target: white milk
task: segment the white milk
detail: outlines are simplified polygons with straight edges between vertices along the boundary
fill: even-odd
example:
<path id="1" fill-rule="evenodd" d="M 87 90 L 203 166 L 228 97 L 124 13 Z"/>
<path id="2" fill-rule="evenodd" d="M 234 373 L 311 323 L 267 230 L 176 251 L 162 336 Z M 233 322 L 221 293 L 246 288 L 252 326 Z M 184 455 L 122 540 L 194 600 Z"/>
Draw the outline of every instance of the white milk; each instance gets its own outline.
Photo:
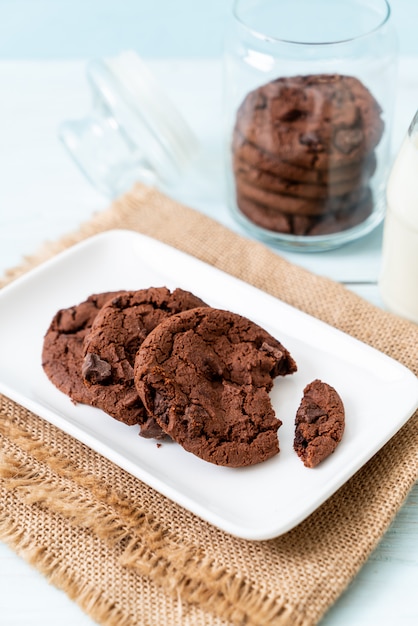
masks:
<path id="1" fill-rule="evenodd" d="M 382 298 L 389 309 L 395 313 L 414 321 L 418 323 L 418 113 L 414 119 L 397 157 L 390 175 L 387 188 L 387 210 L 384 229 L 382 266 L 380 281 L 380 289 Z"/>

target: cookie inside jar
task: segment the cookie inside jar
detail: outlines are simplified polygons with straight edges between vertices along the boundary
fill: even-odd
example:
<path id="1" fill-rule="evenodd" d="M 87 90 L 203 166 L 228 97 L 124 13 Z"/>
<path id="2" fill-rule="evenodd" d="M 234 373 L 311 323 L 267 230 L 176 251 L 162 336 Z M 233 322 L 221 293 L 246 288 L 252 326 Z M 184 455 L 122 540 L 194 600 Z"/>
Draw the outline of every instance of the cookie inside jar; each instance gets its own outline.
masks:
<path id="1" fill-rule="evenodd" d="M 375 173 L 377 161 L 376 151 L 385 129 L 381 106 L 369 89 L 355 76 L 322 73 L 279 77 L 258 87 L 247 94 L 238 108 L 233 129 L 231 150 L 236 203 L 240 212 L 255 225 L 267 230 L 290 235 L 313 237 L 341 232 L 364 222 L 373 212 L 373 188 L 371 182 Z"/>

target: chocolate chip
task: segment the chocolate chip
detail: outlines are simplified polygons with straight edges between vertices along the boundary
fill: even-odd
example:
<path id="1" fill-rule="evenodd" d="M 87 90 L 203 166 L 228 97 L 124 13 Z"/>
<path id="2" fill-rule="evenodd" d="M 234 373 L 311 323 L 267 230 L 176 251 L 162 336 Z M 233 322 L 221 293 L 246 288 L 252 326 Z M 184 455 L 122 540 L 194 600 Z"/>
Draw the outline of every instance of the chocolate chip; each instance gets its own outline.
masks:
<path id="1" fill-rule="evenodd" d="M 82 375 L 85 380 L 93 384 L 103 382 L 109 378 L 111 374 L 111 366 L 108 362 L 103 360 L 97 355 L 93 353 L 88 353 L 85 357 L 83 362 L 82 369 Z"/>
<path id="2" fill-rule="evenodd" d="M 319 152 L 324 150 L 323 144 L 319 136 L 315 132 L 311 131 L 305 133 L 300 136 L 300 143 L 307 146 L 310 149 L 316 152 Z"/>
<path id="3" fill-rule="evenodd" d="M 292 108 L 281 115 L 280 119 L 283 121 L 288 122 L 292 122 L 307 118 L 307 113 L 298 109 Z"/>
<path id="4" fill-rule="evenodd" d="M 144 438 L 149 439 L 164 439 L 169 437 L 161 430 L 161 427 L 157 423 L 154 418 L 149 418 L 145 423 L 140 426 L 140 431 L 139 435 Z"/>
<path id="5" fill-rule="evenodd" d="M 224 370 L 222 366 L 219 358 L 217 359 L 212 355 L 206 355 L 202 360 L 201 368 L 202 366 L 202 372 L 208 379 L 213 381 L 221 379 L 224 374 Z"/>
<path id="6" fill-rule="evenodd" d="M 349 154 L 353 150 L 359 146 L 360 146 L 363 141 L 364 137 L 363 131 L 360 129 L 344 129 L 337 131 L 334 141 L 335 146 L 342 152 L 345 154 Z"/>
<path id="7" fill-rule="evenodd" d="M 305 411 L 303 415 L 303 421 L 306 423 L 313 423 L 318 421 L 322 417 L 327 417 L 327 412 L 317 404 L 313 403 L 305 405 Z"/>
<path id="8" fill-rule="evenodd" d="M 279 349 L 277 346 L 273 346 L 268 343 L 265 341 L 263 341 L 260 349 L 266 352 L 274 358 L 278 360 L 283 358 L 284 354 L 283 350 Z"/>

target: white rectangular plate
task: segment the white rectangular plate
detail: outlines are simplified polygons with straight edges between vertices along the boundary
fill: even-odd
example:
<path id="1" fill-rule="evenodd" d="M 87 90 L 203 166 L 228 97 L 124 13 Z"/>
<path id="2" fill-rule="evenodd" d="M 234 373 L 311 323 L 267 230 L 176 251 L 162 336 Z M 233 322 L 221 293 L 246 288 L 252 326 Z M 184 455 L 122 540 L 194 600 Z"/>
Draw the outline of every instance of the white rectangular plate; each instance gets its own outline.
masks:
<path id="1" fill-rule="evenodd" d="M 101 234 L 70 248 L 0 291 L 0 391 L 81 441 L 176 502 L 225 531 L 247 539 L 268 539 L 286 532 L 304 519 L 328 498 L 389 440 L 418 407 L 418 379 L 399 363 L 347 335 L 220 271 L 157 241 L 130 231 L 116 230 Z M 280 454 L 254 467 L 238 469 L 219 467 L 199 459 L 170 441 L 157 448 L 156 442 L 137 437 L 137 429 L 118 422 L 99 410 L 81 405 L 76 406 L 49 382 L 41 367 L 41 353 L 44 334 L 56 310 L 79 303 L 92 293 L 111 290 L 147 288 L 151 286 L 180 287 L 191 291 L 212 306 L 231 310 L 252 319 L 274 335 L 288 348 L 298 365 L 297 374 L 276 380 L 271 395 L 276 414 L 284 423 L 279 430 Z M 346 428 L 343 439 L 335 453 L 315 469 L 306 469 L 293 450 L 294 420 L 304 387 L 317 377 L 335 387 L 343 399 L 346 411 Z"/>

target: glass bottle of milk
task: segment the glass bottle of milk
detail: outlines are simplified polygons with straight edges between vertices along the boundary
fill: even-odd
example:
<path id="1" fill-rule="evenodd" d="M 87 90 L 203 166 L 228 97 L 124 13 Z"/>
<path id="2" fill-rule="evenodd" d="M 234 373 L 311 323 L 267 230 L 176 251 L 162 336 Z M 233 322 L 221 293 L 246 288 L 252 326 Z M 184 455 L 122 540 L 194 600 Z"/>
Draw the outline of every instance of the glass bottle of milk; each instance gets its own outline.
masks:
<path id="1" fill-rule="evenodd" d="M 392 312 L 418 323 L 418 110 L 412 121 L 390 174 L 387 187 L 387 210 L 384 227 L 382 263 L 380 281 L 380 290 L 383 301 Z"/>

